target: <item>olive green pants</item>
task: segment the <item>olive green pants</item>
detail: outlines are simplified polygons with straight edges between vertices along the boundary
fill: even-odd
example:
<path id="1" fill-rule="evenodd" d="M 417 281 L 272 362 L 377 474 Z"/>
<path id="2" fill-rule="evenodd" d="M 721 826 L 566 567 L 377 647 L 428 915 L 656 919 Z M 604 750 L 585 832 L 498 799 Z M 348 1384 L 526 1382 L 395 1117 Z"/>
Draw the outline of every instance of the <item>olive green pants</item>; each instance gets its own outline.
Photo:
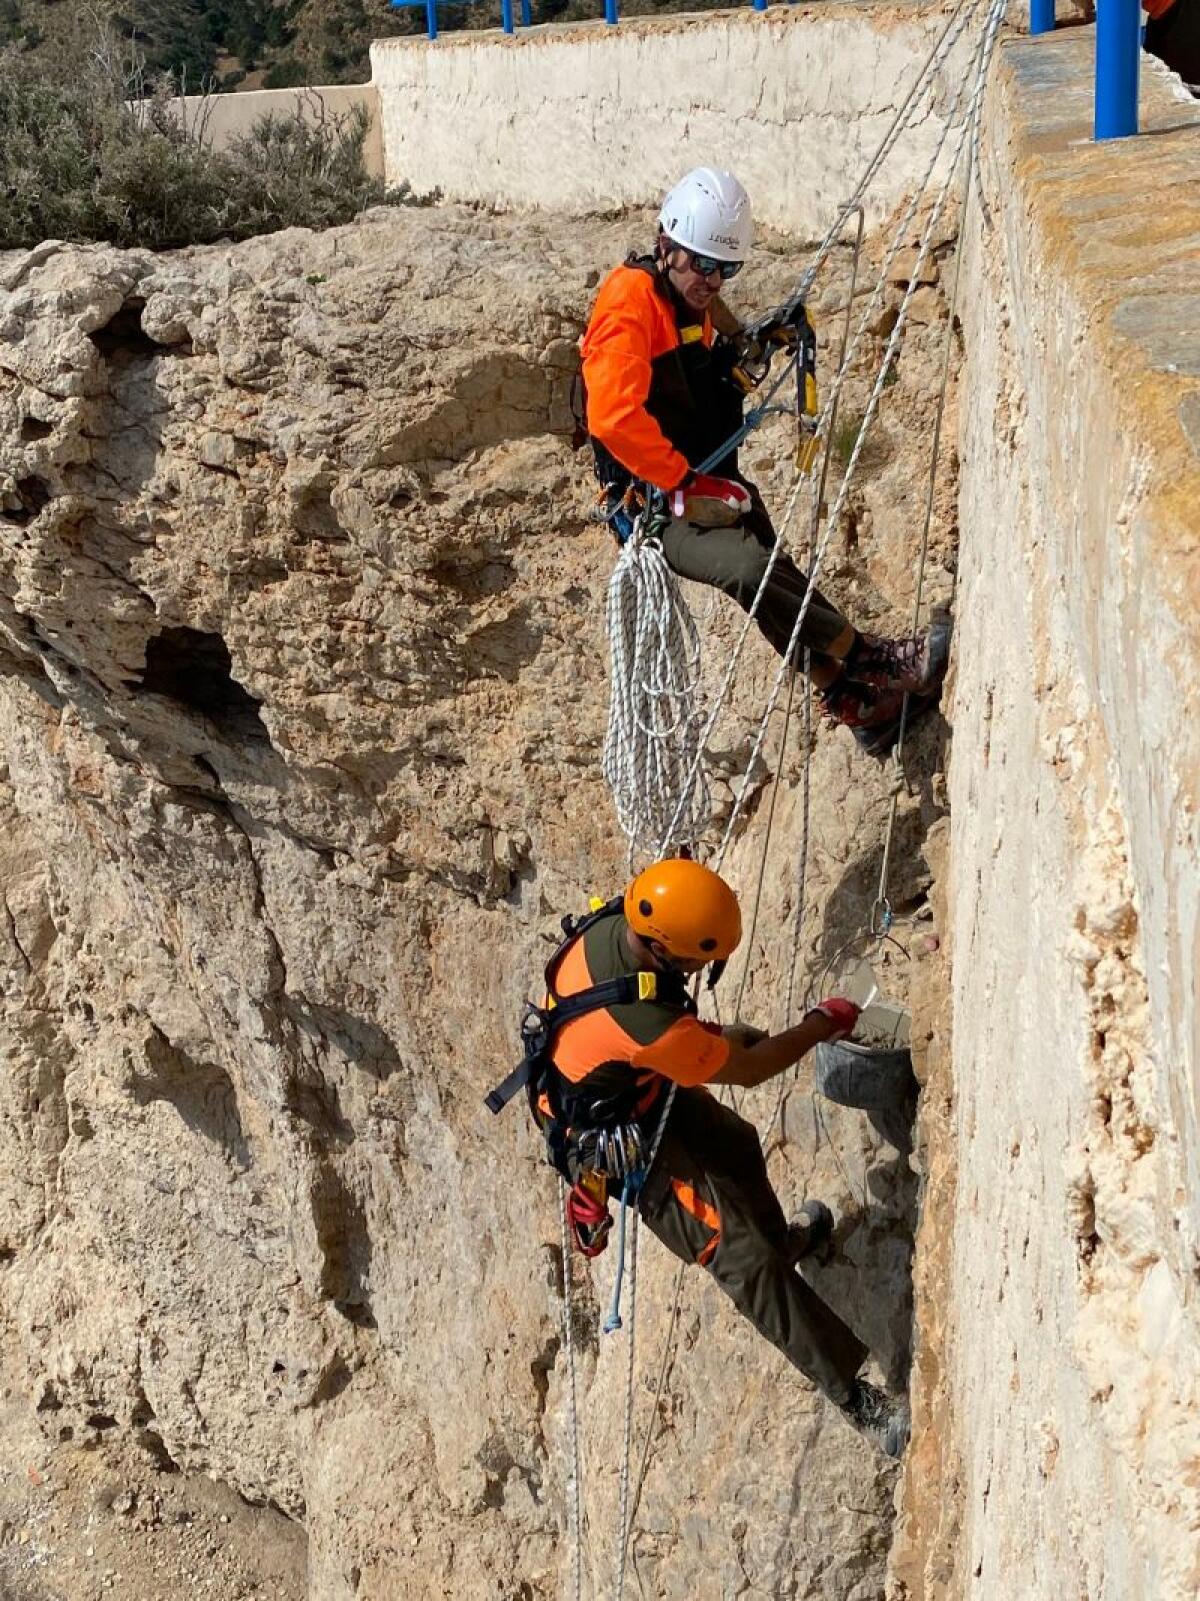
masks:
<path id="1" fill-rule="evenodd" d="M 646 1226 L 682 1261 L 702 1263 L 748 1321 L 836 1404 L 844 1402 L 869 1350 L 801 1277 L 788 1258 L 787 1223 L 768 1177 L 756 1128 L 702 1089 L 680 1089 L 653 1169 L 638 1206 Z"/>
<path id="2" fill-rule="evenodd" d="M 676 517 L 662 533 L 662 547 L 670 566 L 680 576 L 719 588 L 749 612 L 762 580 L 776 539 L 766 512 L 757 510 L 733 528 L 703 528 Z M 782 551 L 775 563 L 755 617 L 758 627 L 777 653 L 785 656 L 807 588 L 808 578 Z M 849 621 L 818 591 L 814 591 L 796 647 L 799 656 L 806 647 L 817 653 L 827 653 L 831 644 L 846 630 Z"/>

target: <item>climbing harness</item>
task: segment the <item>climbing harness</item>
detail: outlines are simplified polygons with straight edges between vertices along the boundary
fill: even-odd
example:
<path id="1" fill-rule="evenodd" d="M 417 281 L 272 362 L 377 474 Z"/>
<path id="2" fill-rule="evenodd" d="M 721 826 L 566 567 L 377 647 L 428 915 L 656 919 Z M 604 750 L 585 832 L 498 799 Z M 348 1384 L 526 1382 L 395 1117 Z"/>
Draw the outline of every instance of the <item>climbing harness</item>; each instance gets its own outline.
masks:
<path id="1" fill-rule="evenodd" d="M 533 1117 L 544 1135 L 547 1159 L 567 1185 L 566 1222 L 574 1245 L 587 1258 L 597 1257 L 606 1247 L 613 1222 L 608 1211 L 609 1185 L 616 1185 L 621 1197 L 621 1259 L 624 1255 L 624 1211 L 638 1194 L 655 1154 L 674 1091 L 665 1092 L 662 1116 L 654 1140 L 648 1143 L 640 1120 L 655 1108 L 639 1103 L 638 1089 L 598 1096 L 568 1081 L 555 1066 L 552 1053 L 555 1037 L 566 1024 L 598 1011 L 645 1002 L 666 1002 L 694 1015 L 697 1006 L 677 973 L 645 970 L 596 983 L 570 996 L 557 994 L 556 975 L 566 952 L 596 924 L 623 911 L 623 896 L 605 902 L 595 899 L 587 916 L 562 918 L 563 938 L 545 967 L 545 1004 L 527 1003 L 520 1027 L 524 1053 L 520 1062 L 484 1099 L 489 1110 L 498 1115 L 521 1090 L 526 1092 Z M 619 1325 L 619 1288 L 613 1309 Z"/>
<path id="2" fill-rule="evenodd" d="M 520 1027 L 524 1052 L 521 1063 L 484 1097 L 488 1109 L 497 1115 L 522 1089 L 527 1091 L 536 1112 L 540 1095 L 561 1102 L 572 1090 L 559 1084 L 550 1051 L 555 1034 L 569 1022 L 603 1008 L 657 999 L 667 992 L 682 1005 L 690 1001 L 676 974 L 642 971 L 597 983 L 575 994 L 560 997 L 555 990 L 556 972 L 567 950 L 601 920 L 621 913 L 624 897 L 617 896 L 606 902 L 594 898 L 589 913 L 579 919 L 567 914 L 560 922 L 564 935 L 545 968 L 546 1001 L 543 1005 L 527 1002 Z M 562 1171 L 557 1152 L 550 1163 Z"/>
<path id="3" fill-rule="evenodd" d="M 642 482 L 634 480 L 622 492 L 618 486 L 601 487 L 598 493 L 595 518 L 609 526 L 619 546 L 624 546 L 644 524 L 649 533 L 660 520 L 665 521 L 660 498 L 656 503 L 653 499 L 654 493 Z"/>

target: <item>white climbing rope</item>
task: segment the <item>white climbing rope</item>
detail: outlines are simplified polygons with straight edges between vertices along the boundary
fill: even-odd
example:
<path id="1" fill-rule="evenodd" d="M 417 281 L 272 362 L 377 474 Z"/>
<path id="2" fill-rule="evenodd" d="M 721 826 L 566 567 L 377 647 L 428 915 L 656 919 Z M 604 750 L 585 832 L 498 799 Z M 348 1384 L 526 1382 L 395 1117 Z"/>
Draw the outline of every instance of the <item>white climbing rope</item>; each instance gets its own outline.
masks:
<path id="1" fill-rule="evenodd" d="M 807 294 L 847 219 L 863 196 L 902 134 L 912 121 L 934 85 L 936 71 L 945 61 L 984 0 L 958 0 L 942 31 L 893 117 L 891 125 L 847 198 L 842 204 L 801 280 L 801 292 Z"/>
<path id="2" fill-rule="evenodd" d="M 632 1515 L 630 1508 L 630 1469 L 634 1404 L 635 1371 L 634 1360 L 635 1351 L 638 1235 L 640 1212 L 635 1200 L 633 1204 L 633 1220 L 630 1241 L 628 1331 L 626 1337 L 626 1385 L 623 1424 L 623 1440 L 618 1499 L 618 1529 L 614 1592 L 615 1601 L 623 1601 L 626 1566 Z M 642 1181 L 643 1186 L 652 1171 L 674 1102 L 678 1086 L 672 1081 L 667 1092 L 643 1172 Z M 618 1283 L 614 1290 L 619 1291 L 619 1278 L 622 1268 L 618 1263 Z M 641 1477 L 635 1494 L 640 1497 Z"/>
<path id="3" fill-rule="evenodd" d="M 696 623 L 658 540 L 645 534 L 641 520 L 621 551 L 609 584 L 607 610 L 611 665 L 610 709 L 602 766 L 631 855 L 640 848 L 664 854 L 697 840 L 708 822 L 712 802 L 699 741 L 704 722 L 699 693 L 701 646 Z"/>
<path id="4" fill-rule="evenodd" d="M 970 79 L 971 74 L 959 81 L 924 172 L 895 231 L 874 290 L 839 365 L 817 424 L 817 436 L 828 445 L 831 412 L 858 348 L 881 306 L 890 270 L 945 147 Z M 698 770 L 710 736 L 729 698 L 746 641 L 779 557 L 787 550 L 787 536 L 809 475 L 799 471 L 793 482 L 779 530 L 754 598 L 744 618 L 719 687 L 699 736 L 693 763 Z M 924 248 L 902 304 L 872 400 L 844 475 L 836 507 L 827 518 L 824 536 L 816 548 L 805 595 L 789 647 L 781 660 L 781 672 L 790 660 L 809 608 L 817 571 L 845 501 L 891 360 L 898 348 L 919 269 L 927 255 L 932 232 L 927 223 L 922 240 Z M 733 807 L 716 864 L 719 870 L 748 794 L 748 781 L 761 746 L 760 738 Z M 957 21 L 963 28 L 984 0 L 960 0 L 961 13 L 953 17 L 924 70 L 930 71 L 941 47 L 948 49 L 957 35 L 949 36 Z M 943 199 L 961 150 L 963 133 L 973 120 L 968 112 L 961 125 L 960 136 L 942 192 Z M 986 42 L 997 7 L 1001 18 L 1008 0 L 991 0 L 982 38 Z M 689 793 L 697 775 L 689 768 L 681 783 L 681 793 Z M 911 115 L 920 98 L 912 95 L 896 116 Z M 838 210 L 842 223 L 858 203 L 856 196 Z M 833 243 L 828 237 L 817 250 L 822 261 Z M 673 837 L 680 823 L 674 815 L 665 833 Z M 769 705 L 768 719 L 773 714 L 778 697 L 777 689 Z M 982 86 L 977 79 L 971 96 L 975 104 Z M 980 62 L 981 45 L 972 53 L 975 66 Z M 896 132 L 906 124 L 902 121 L 893 125 Z M 880 161 L 875 160 L 871 169 L 877 172 Z"/>
<path id="5" fill-rule="evenodd" d="M 614 1601 L 623 1601 L 629 1532 L 630 1463 L 634 1404 L 637 1291 L 637 1266 L 640 1212 L 634 1203 L 630 1240 L 628 1331 L 626 1337 L 626 1388 L 623 1425 L 622 1466 L 619 1483 L 617 1548 L 615 1568 Z M 665 1113 L 661 1123 L 665 1127 Z"/>
<path id="6" fill-rule="evenodd" d="M 883 264 L 878 283 L 853 339 L 846 345 L 817 432 L 828 442 L 841 388 L 859 342 L 882 299 L 889 271 L 931 178 L 963 98 L 967 81 L 972 83 L 969 103 L 950 161 L 948 173 L 920 236 L 916 260 L 837 496 L 809 562 L 807 588 L 787 650 L 783 654 L 747 767 L 717 854 L 716 868 L 722 865 L 749 791 L 749 783 L 805 620 L 824 553 L 844 506 L 882 390 L 901 341 L 911 302 L 965 144 L 976 132 L 982 93 L 1007 0 L 989 0 L 980 41 L 972 54 L 972 71 L 959 84 L 923 178 L 901 222 Z M 840 211 L 805 279 L 808 288 L 846 218 L 922 97 L 918 92 L 974 15 L 983 0 L 961 0 L 850 201 Z M 649 1464 L 676 1326 L 685 1266 L 680 1265 L 629 1519 L 622 1509 L 617 1601 L 623 1597 L 625 1554 Z M 788 501 L 780 533 L 759 588 L 736 643 L 715 702 L 700 734 L 694 761 L 702 762 L 705 745 L 730 691 L 740 654 L 804 486 L 804 474 L 798 474 Z M 806 726 L 804 786 L 802 808 L 803 845 L 798 866 L 795 931 L 787 994 L 787 1019 L 791 1018 L 806 887 L 810 796 L 808 768 L 811 722 L 810 689 L 805 700 Z M 620 1499 L 624 1510 L 629 1469 L 633 1390 L 631 1376 L 627 1385 L 625 1434 Z M 820 491 L 813 509 L 813 528 L 819 526 Z M 678 816 L 672 816 L 665 838 L 678 826 Z M 943 385 L 948 377 L 948 349 L 943 369 Z M 781 1096 L 772 1118 L 772 1127 L 782 1108 Z M 944 391 L 938 413 L 939 431 Z"/>
<path id="7" fill-rule="evenodd" d="M 969 139 L 995 37 L 1008 0 L 992 0 L 981 40 L 974 54 L 975 71 L 970 101 L 953 148 L 948 171 L 922 229 L 914 265 L 891 332 L 842 481 L 813 554 L 806 589 L 786 650 L 780 661 L 750 755 L 714 864 L 719 872 L 732 841 L 757 763 L 806 619 L 824 556 L 848 499 L 850 488 L 891 367 L 903 338 L 910 306 L 947 200 L 958 164 Z M 927 185 L 965 90 L 965 81 L 959 85 L 941 138 L 937 142 L 923 182 Z M 887 255 L 879 284 L 859 328 L 860 336 L 877 299 L 881 300 L 888 270 L 904 233 L 898 232 Z M 784 526 L 791 520 L 803 480 L 799 478 L 789 500 Z M 915 214 L 919 194 L 905 211 L 906 220 Z M 835 383 L 840 384 L 846 363 Z"/>
<path id="8" fill-rule="evenodd" d="M 806 647 L 802 661 L 804 719 L 802 769 L 802 833 L 798 856 L 797 895 L 794 944 L 798 944 L 804 913 L 809 839 L 812 738 L 812 702 L 811 653 Z M 777 781 L 772 787 L 746 950 L 734 1011 L 734 1023 L 741 1021 L 743 1000 L 748 981 L 779 792 Z M 837 366 L 839 373 L 844 369 L 865 226 L 865 210 L 860 202 L 843 207 L 843 222 L 856 213 L 857 223 L 846 302 L 845 317 Z M 810 565 L 812 551 L 819 531 L 820 514 L 829 473 L 830 453 L 824 450 L 813 500 L 805 568 Z M 782 771 L 795 694 L 796 674 L 791 675 L 780 743 L 779 767 Z M 836 426 L 841 388 L 838 382 L 829 396 L 827 434 L 831 437 Z M 791 1010 L 795 957 L 793 953 L 784 1023 L 788 1027 Z M 762 1140 L 766 1142 L 782 1104 L 783 1090 L 781 1086 L 780 1097 Z"/>
<path id="9" fill-rule="evenodd" d="M 703 769 L 705 747 L 732 687 L 740 657 L 809 475 L 798 471 L 761 583 L 741 628 L 713 706 L 704 718 L 698 709 L 699 643 L 694 623 L 656 541 L 635 537 L 622 553 L 609 591 L 609 623 L 613 652 L 613 692 L 603 765 L 630 848 L 647 844 L 662 854 L 682 843 L 694 843 L 708 819 L 709 795 Z M 967 74 L 959 81 L 925 172 L 893 238 L 874 290 L 852 340 L 844 339 L 841 359 L 816 431 L 827 442 L 821 484 L 827 470 L 828 446 L 842 385 L 859 344 L 882 301 L 890 269 L 942 154 L 969 81 L 972 92 L 941 190 L 921 231 L 916 260 L 823 535 L 811 542 L 806 590 L 787 649 L 783 654 L 715 860 L 718 871 L 730 847 L 790 662 L 794 658 L 824 555 L 842 513 L 883 388 L 902 338 L 912 300 L 966 142 L 976 149 L 981 96 L 1007 0 L 986 0 L 985 22 Z M 630 1301 L 622 1459 L 620 1472 L 615 1601 L 623 1601 L 629 1541 L 649 1462 L 676 1324 L 684 1270 L 681 1264 L 635 1490 L 630 1498 L 637 1262 L 636 1214 L 630 1259 Z M 801 283 L 806 294 L 846 220 L 932 85 L 933 75 L 985 0 L 959 0 L 880 146 L 822 242 Z M 786 1005 L 790 1020 L 805 900 L 810 800 L 811 688 L 806 685 L 803 835 L 797 878 L 796 919 Z M 572 1345 L 569 1349 L 575 1485 L 580 1479 Z M 583 1561 L 578 1492 L 574 1499 L 576 1601 Z M 660 1119 L 645 1172 L 651 1170 L 675 1098 L 673 1086 Z M 773 796 L 758 885 L 761 892 L 774 805 Z M 813 534 L 820 528 L 820 488 L 812 509 Z M 565 1274 L 567 1258 L 565 1201 L 561 1201 Z M 794 687 L 793 676 L 781 750 L 782 761 Z M 932 486 L 923 539 L 927 543 Z M 942 380 L 948 378 L 948 346 Z"/>

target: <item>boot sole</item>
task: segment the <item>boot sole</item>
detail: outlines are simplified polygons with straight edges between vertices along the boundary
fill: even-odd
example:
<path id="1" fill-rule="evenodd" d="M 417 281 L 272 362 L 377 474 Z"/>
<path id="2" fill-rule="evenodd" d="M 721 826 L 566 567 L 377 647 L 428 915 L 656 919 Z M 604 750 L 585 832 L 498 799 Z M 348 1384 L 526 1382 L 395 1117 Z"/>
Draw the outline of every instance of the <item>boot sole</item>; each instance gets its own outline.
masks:
<path id="1" fill-rule="evenodd" d="M 852 730 L 856 741 L 867 755 L 879 757 L 886 756 L 893 748 L 900 732 L 901 719 L 900 715 L 880 728 L 865 727 Z M 905 726 L 907 730 L 939 704 L 940 690 L 939 686 L 924 695 L 910 694 L 908 711 Z"/>
<path id="2" fill-rule="evenodd" d="M 947 672 L 953 632 L 953 622 L 946 612 L 935 612 L 931 620 L 928 635 L 930 670 L 925 683 L 917 693 L 928 694 L 940 685 Z"/>

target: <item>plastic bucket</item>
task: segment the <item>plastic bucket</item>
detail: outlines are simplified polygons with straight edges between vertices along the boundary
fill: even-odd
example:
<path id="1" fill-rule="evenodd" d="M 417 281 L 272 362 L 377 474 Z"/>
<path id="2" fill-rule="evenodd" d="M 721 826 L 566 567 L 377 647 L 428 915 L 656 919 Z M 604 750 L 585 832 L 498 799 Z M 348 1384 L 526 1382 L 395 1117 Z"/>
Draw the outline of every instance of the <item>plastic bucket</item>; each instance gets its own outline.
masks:
<path id="1" fill-rule="evenodd" d="M 912 1068 L 911 1052 L 906 1048 L 874 1048 L 847 1041 L 818 1043 L 815 1052 L 815 1080 L 817 1089 L 828 1099 L 841 1105 L 866 1111 L 878 1133 L 899 1150 L 906 1153 L 912 1149 L 911 1128 L 920 1087 Z"/>

